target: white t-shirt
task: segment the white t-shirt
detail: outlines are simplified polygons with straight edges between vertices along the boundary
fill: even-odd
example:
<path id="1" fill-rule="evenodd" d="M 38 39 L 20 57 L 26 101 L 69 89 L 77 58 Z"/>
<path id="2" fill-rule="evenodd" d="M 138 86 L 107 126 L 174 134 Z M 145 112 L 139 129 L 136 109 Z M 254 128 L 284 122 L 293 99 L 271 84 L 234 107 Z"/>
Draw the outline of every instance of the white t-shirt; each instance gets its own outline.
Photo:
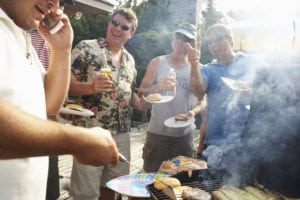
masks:
<path id="1" fill-rule="evenodd" d="M 30 43 L 30 35 L 15 25 L 11 19 L 0 8 L 0 94 L 0 98 L 5 100 L 17 106 L 26 112 L 44 119 L 46 119 L 46 112 L 44 86 L 44 79 L 45 71 L 34 50 Z M 15 200 L 19 199 L 26 200 L 40 200 L 45 199 L 48 168 L 48 157 L 35 157 L 33 158 L 0 160 L 0 199 L 11 200 Z M 30 51 L 30 56 L 26 56 Z"/>

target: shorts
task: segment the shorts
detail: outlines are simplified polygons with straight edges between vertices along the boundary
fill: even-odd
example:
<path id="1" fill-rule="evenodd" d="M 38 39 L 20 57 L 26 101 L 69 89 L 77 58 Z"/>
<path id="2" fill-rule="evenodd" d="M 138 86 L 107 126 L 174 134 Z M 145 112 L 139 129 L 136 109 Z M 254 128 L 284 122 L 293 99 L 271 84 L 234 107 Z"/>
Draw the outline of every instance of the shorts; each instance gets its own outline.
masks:
<path id="1" fill-rule="evenodd" d="M 194 153 L 193 136 L 192 132 L 188 134 L 181 137 L 175 137 L 165 136 L 149 132 L 147 132 L 146 140 L 143 149 L 143 158 L 144 162 L 143 169 L 148 172 L 156 172 L 159 170 L 160 166 L 163 161 L 171 160 L 173 158 L 177 156 L 181 156 L 194 157 Z"/>
<path id="2" fill-rule="evenodd" d="M 115 166 L 103 166 L 97 167 L 86 165 L 81 164 L 74 160 L 73 161 L 73 166 L 71 176 L 70 196 L 72 196 L 74 200 L 97 200 L 100 195 L 99 188 L 101 186 L 105 187 L 107 182 L 117 177 L 129 174 L 130 170 L 129 164 L 124 162 L 120 162 Z M 123 154 L 127 158 L 130 160 L 130 137 L 129 133 L 122 133 L 120 134 L 112 135 L 117 145 L 119 152 Z"/>

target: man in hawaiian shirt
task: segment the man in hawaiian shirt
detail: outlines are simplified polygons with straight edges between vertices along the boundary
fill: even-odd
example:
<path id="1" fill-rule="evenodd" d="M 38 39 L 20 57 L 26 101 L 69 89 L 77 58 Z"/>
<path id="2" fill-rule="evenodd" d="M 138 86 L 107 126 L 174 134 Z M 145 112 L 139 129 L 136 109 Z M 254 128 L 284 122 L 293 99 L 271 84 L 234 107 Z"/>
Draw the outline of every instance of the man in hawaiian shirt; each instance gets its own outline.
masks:
<path id="1" fill-rule="evenodd" d="M 147 109 L 148 105 L 134 93 L 136 84 L 136 77 L 137 73 L 134 60 L 124 47 L 125 43 L 134 36 L 138 21 L 134 12 L 130 9 L 122 8 L 113 14 L 108 24 L 107 29 L 106 39 L 82 40 L 72 51 L 72 76 L 70 87 L 69 94 L 73 96 L 79 96 L 83 107 L 89 109 L 95 113 L 94 117 L 84 118 L 74 123 L 86 127 L 93 127 L 98 126 L 107 129 L 111 131 L 116 142 L 119 150 L 126 158 L 130 159 L 130 142 L 129 129 L 131 125 L 131 118 L 132 108 L 143 110 Z M 114 199 L 115 193 L 111 190 L 105 187 L 106 182 L 112 179 L 129 173 L 129 165 L 121 161 L 115 166 L 94 167 L 80 164 L 74 160 L 71 179 L 71 187 L 70 194 L 75 199 L 98 199 L 100 186 L 100 199 Z M 108 68 L 112 71 L 110 76 L 99 72 L 104 68 Z"/>

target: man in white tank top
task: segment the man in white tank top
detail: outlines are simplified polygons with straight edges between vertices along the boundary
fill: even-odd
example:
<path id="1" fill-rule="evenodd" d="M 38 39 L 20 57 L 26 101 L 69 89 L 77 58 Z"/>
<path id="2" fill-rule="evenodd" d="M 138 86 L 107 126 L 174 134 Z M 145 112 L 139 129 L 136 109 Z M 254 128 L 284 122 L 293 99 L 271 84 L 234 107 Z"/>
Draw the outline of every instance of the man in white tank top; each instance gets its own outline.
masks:
<path id="1" fill-rule="evenodd" d="M 193 138 L 192 132 L 195 127 L 193 122 L 185 126 L 171 126 L 167 123 L 164 122 L 178 114 L 184 114 L 192 118 L 201 110 L 197 98 L 190 92 L 190 73 L 191 67 L 187 57 L 187 53 L 184 46 L 187 42 L 193 45 L 195 45 L 197 33 L 194 25 L 187 23 L 182 23 L 174 33 L 174 37 L 172 44 L 173 52 L 167 55 L 158 56 L 150 61 L 145 75 L 142 81 L 139 93 L 145 96 L 151 93 L 159 93 L 164 95 L 166 91 L 169 91 L 173 90 L 173 83 L 167 75 L 172 67 L 176 73 L 176 94 L 174 99 L 168 102 L 159 104 L 153 104 L 152 107 L 151 116 L 147 132 L 146 140 L 144 148 L 143 147 L 144 170 L 149 172 L 158 170 L 162 162 L 173 158 L 177 156 L 182 156 L 193 157 L 194 153 Z"/>

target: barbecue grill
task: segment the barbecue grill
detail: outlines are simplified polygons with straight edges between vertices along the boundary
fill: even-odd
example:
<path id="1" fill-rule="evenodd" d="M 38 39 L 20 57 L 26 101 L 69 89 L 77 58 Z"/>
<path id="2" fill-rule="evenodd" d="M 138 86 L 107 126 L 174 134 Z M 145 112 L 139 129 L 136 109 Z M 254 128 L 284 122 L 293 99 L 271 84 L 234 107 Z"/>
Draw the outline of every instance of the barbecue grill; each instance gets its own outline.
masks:
<path id="1" fill-rule="evenodd" d="M 190 177 L 188 176 L 188 172 L 186 171 L 181 172 L 177 174 L 170 176 L 176 178 L 181 182 L 181 185 L 199 188 L 206 191 L 210 193 L 215 190 L 216 190 L 222 186 L 222 185 L 227 184 L 225 181 L 230 174 L 227 172 L 221 169 L 203 169 L 199 170 L 193 170 L 192 176 Z M 158 190 L 155 188 L 153 183 L 151 184 L 146 186 L 147 189 L 152 197 L 157 200 L 169 200 L 171 199 L 162 192 L 163 191 Z"/>

